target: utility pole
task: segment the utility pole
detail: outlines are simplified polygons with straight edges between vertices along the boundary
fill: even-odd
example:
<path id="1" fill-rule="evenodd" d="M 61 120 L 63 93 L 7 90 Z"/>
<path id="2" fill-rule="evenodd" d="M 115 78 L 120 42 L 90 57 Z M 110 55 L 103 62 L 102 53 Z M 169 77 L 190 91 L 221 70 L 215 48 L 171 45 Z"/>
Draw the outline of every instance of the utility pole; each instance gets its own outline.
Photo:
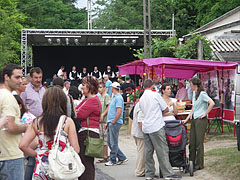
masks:
<path id="1" fill-rule="evenodd" d="M 176 35 L 174 33 L 174 12 L 172 15 L 172 36 Z"/>
<path id="2" fill-rule="evenodd" d="M 153 57 L 152 56 L 151 38 L 151 4 L 150 6 L 151 0 L 143 0 L 143 12 L 144 28 L 144 59 L 148 58 L 147 57 L 147 49 L 149 52 L 149 58 Z M 147 21 L 148 18 L 148 23 Z"/>
<path id="3" fill-rule="evenodd" d="M 92 16 L 91 12 L 92 8 L 92 4 L 91 0 L 88 0 L 87 3 L 88 17 L 88 30 L 91 29 L 92 29 Z"/>

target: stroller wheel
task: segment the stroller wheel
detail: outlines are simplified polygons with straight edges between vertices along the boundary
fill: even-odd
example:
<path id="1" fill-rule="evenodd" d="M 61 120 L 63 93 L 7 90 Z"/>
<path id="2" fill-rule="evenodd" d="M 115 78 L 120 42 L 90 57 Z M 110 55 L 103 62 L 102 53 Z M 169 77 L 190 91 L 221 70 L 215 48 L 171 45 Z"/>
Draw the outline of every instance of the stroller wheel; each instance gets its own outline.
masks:
<path id="1" fill-rule="evenodd" d="M 185 167 L 184 165 L 183 173 L 188 173 L 189 171 L 189 159 L 190 158 L 186 157 L 185 162 Z"/>
<path id="2" fill-rule="evenodd" d="M 189 161 L 189 172 L 191 177 L 192 177 L 194 172 L 193 165 L 193 161 Z"/>

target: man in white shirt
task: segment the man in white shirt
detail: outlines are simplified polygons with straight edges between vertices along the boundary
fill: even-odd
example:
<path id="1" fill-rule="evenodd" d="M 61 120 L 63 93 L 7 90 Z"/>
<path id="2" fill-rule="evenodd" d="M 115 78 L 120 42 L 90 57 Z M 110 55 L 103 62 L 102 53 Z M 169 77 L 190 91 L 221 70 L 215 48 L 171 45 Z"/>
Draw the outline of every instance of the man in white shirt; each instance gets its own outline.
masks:
<path id="1" fill-rule="evenodd" d="M 60 66 L 62 67 L 58 70 L 57 76 L 63 79 L 64 79 L 64 71 L 65 67 L 64 66 Z"/>
<path id="2" fill-rule="evenodd" d="M 144 93 L 140 99 L 139 104 L 140 108 L 143 113 L 142 130 L 144 135 L 145 157 L 146 162 L 145 165 L 145 174 L 146 180 L 152 180 L 155 175 L 155 165 L 153 155 L 155 149 L 157 156 L 160 170 L 162 174 L 165 179 L 178 179 L 182 177 L 174 174 L 174 172 L 169 161 L 169 149 L 166 141 L 165 130 L 164 128 L 165 124 L 162 117 L 162 113 L 166 113 L 169 111 L 167 105 L 159 93 L 151 91 L 154 89 L 154 84 L 151 79 L 147 79 L 144 83 L 144 87 L 145 89 Z"/>
<path id="3" fill-rule="evenodd" d="M 71 81 L 71 85 L 78 87 L 78 81 L 80 78 L 79 74 L 76 70 L 76 66 L 74 66 L 73 65 L 72 70 L 69 74 L 69 78 Z"/>
<path id="4" fill-rule="evenodd" d="M 102 75 L 100 71 L 98 71 L 98 67 L 96 66 L 94 66 L 94 71 L 90 73 L 92 74 L 89 75 L 96 77 L 96 78 L 101 80 L 102 79 Z"/>
<path id="5" fill-rule="evenodd" d="M 71 85 L 69 81 L 65 81 L 64 83 L 64 87 L 63 90 L 66 95 L 70 94 L 69 93 L 69 90 Z"/>
<path id="6" fill-rule="evenodd" d="M 110 80 L 113 82 L 114 80 L 115 82 L 115 73 L 112 71 L 110 66 L 107 66 L 107 70 L 105 72 L 104 70 L 103 77 L 106 75 L 108 75 Z"/>

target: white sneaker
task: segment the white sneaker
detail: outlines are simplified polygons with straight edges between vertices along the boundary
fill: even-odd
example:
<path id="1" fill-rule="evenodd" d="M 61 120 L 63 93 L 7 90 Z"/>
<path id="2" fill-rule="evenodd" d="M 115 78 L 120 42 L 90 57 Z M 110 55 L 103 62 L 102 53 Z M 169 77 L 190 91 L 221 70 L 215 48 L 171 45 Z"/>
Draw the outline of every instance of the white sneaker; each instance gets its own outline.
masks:
<path id="1" fill-rule="evenodd" d="M 123 164 L 129 161 L 128 160 L 127 158 L 124 160 L 120 160 L 115 164 L 119 165 Z"/>
<path id="2" fill-rule="evenodd" d="M 111 161 L 107 161 L 109 162 L 105 163 L 105 166 L 112 166 L 116 165 L 116 163 L 112 163 Z"/>

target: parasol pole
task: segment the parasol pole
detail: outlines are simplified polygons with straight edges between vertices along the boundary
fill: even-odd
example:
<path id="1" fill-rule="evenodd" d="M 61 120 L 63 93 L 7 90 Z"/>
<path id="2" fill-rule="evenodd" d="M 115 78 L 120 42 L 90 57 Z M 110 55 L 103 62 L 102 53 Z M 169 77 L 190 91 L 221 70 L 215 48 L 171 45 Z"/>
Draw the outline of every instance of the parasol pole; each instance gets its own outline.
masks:
<path id="1" fill-rule="evenodd" d="M 223 87 L 224 87 L 224 73 L 223 73 L 223 67 L 222 67 L 222 96 L 224 96 L 224 94 L 223 94 Z M 222 106 L 222 134 L 223 134 L 223 115 L 224 115 L 224 105 L 222 101 L 222 105 L 221 105 Z M 222 97 L 223 98 L 223 97 Z"/>
<path id="2" fill-rule="evenodd" d="M 152 81 L 154 76 L 153 75 L 153 65 L 152 68 Z"/>
<path id="3" fill-rule="evenodd" d="M 135 86 L 134 100 L 134 104 L 135 104 L 136 98 L 136 72 L 137 66 L 135 64 L 135 81 L 134 79 L 135 83 L 134 87 Z"/>
<path id="4" fill-rule="evenodd" d="M 163 73 L 164 68 L 162 64 L 161 67 L 162 75 L 161 82 L 162 80 L 162 84 L 163 86 L 163 81 L 164 71 Z"/>

